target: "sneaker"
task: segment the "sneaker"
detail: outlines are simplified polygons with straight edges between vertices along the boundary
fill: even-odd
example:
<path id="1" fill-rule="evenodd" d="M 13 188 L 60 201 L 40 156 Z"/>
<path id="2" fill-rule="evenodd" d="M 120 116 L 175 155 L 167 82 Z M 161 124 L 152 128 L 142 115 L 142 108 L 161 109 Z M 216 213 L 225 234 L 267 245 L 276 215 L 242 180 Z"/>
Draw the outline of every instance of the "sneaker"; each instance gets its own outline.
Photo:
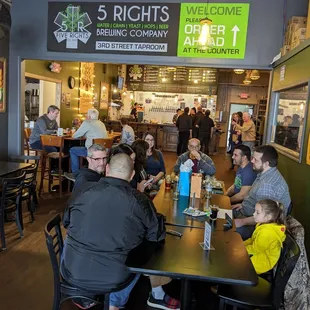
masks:
<path id="1" fill-rule="evenodd" d="M 75 182 L 75 177 L 73 173 L 64 172 L 64 176 L 69 180 L 73 182 Z"/>
<path id="2" fill-rule="evenodd" d="M 86 300 L 82 298 L 75 298 L 71 300 L 73 301 L 72 302 L 79 308 L 85 310 L 85 309 L 89 309 L 95 306 L 96 304 L 97 306 L 97 302 L 96 301 L 92 301 Z"/>
<path id="3" fill-rule="evenodd" d="M 147 305 L 154 308 L 159 309 L 163 309 L 172 310 L 170 309 L 180 310 L 180 301 L 177 301 L 179 300 L 173 298 L 166 294 L 165 295 L 163 300 L 155 299 L 151 293 L 150 296 L 148 300 L 147 301 Z"/>

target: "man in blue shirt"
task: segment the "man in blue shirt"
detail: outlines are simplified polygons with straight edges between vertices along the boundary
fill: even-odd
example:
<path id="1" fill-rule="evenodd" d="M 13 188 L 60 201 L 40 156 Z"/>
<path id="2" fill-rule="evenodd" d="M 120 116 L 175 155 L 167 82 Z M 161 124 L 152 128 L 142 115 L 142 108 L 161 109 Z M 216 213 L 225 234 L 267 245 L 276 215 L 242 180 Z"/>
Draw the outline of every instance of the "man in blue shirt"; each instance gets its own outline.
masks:
<path id="1" fill-rule="evenodd" d="M 227 191 L 226 195 L 230 197 L 231 204 L 241 203 L 248 194 L 250 190 L 252 185 L 256 178 L 256 174 L 253 169 L 253 166 L 251 162 L 251 151 L 249 147 L 244 145 L 237 145 L 234 149 L 232 157 L 233 161 L 233 164 L 239 166 L 236 175 L 234 183 Z"/>

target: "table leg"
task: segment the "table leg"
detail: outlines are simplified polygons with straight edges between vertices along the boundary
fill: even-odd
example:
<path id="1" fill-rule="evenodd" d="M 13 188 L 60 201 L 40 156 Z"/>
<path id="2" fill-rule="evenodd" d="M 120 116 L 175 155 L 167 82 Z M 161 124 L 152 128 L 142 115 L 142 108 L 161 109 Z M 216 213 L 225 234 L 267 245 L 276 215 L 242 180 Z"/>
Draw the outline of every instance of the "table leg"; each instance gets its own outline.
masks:
<path id="1" fill-rule="evenodd" d="M 181 282 L 181 296 L 180 300 L 181 304 L 181 310 L 190 310 L 191 308 L 191 300 L 192 302 L 191 295 L 191 284 L 190 280 L 186 279 L 182 279 Z"/>

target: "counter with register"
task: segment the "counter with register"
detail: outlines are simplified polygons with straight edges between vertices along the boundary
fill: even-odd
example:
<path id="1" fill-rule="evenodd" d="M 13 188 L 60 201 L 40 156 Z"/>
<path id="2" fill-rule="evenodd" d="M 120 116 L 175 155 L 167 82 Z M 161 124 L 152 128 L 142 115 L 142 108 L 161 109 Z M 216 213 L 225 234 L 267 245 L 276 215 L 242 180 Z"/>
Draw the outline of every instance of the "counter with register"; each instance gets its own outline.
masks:
<path id="1" fill-rule="evenodd" d="M 178 136 L 178 132 L 176 126 L 173 124 L 157 124 L 149 123 L 129 122 L 129 124 L 134 130 L 137 138 L 142 138 L 145 132 L 150 132 L 154 134 L 156 141 L 156 148 L 162 151 L 167 151 L 176 152 L 177 148 Z M 108 131 L 121 131 L 122 129 L 121 125 L 119 121 L 105 121 L 105 124 Z"/>

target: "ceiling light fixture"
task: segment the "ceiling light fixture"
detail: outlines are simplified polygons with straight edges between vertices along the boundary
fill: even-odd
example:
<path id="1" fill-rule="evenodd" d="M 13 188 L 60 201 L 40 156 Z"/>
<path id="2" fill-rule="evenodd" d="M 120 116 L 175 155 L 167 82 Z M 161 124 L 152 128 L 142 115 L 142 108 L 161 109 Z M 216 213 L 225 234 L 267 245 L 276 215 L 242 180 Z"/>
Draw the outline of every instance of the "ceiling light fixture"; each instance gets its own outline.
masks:
<path id="1" fill-rule="evenodd" d="M 252 80 L 256 80 L 260 79 L 260 74 L 258 70 L 252 70 L 250 75 L 250 79 Z"/>
<path id="2" fill-rule="evenodd" d="M 234 69 L 234 72 L 239 75 L 243 74 L 245 71 L 244 69 Z"/>
<path id="3" fill-rule="evenodd" d="M 198 41 L 199 45 L 203 48 L 207 48 L 210 44 L 210 39 L 212 38 L 210 34 L 210 25 L 212 24 L 212 20 L 207 17 L 202 19 L 201 18 L 200 23 L 201 27 L 200 34 Z"/>

